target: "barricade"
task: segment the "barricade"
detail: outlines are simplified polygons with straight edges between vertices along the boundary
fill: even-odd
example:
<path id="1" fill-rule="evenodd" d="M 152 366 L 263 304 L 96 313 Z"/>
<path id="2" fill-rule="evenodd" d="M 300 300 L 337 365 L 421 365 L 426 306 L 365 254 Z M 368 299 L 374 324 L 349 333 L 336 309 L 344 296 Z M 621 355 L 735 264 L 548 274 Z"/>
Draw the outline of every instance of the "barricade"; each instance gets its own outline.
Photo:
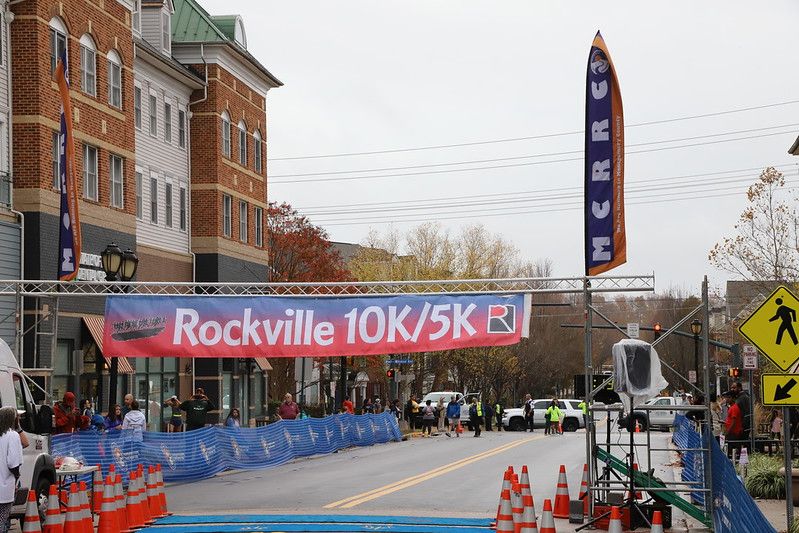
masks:
<path id="1" fill-rule="evenodd" d="M 228 469 L 254 469 L 280 465 L 299 457 L 331 453 L 352 446 L 365 446 L 401 440 L 402 436 L 396 417 L 390 413 L 360 415 L 342 414 L 322 418 L 282 421 L 256 428 L 229 428 L 214 426 L 188 432 L 169 433 L 143 432 L 143 442 L 134 441 L 132 430 L 112 431 L 101 433 L 87 431 L 53 436 L 53 456 L 73 456 L 85 464 L 98 465 L 105 471 L 113 465 L 127 483 L 129 472 L 139 464 L 162 464 L 164 482 L 204 479 Z M 90 474 L 84 479 L 90 482 Z"/>

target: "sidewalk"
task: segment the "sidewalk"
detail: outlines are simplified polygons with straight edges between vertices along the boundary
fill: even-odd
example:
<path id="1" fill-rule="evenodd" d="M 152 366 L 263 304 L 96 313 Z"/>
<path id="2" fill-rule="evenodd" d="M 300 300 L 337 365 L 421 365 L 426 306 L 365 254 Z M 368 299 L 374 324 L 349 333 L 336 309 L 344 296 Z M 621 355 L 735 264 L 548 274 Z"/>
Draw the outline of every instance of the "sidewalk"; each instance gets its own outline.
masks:
<path id="1" fill-rule="evenodd" d="M 775 527 L 776 530 L 780 532 L 786 531 L 786 504 L 785 500 L 760 500 L 756 499 L 755 502 L 770 524 Z M 794 522 L 796 522 L 799 515 L 799 507 L 794 507 Z"/>

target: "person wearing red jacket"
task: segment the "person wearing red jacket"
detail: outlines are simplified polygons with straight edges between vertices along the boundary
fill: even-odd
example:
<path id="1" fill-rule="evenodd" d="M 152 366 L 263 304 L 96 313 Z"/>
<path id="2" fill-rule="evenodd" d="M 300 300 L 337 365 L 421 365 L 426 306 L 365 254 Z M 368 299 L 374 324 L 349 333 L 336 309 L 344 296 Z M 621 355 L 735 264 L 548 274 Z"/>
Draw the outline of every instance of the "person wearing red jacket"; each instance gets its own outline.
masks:
<path id="1" fill-rule="evenodd" d="M 735 395 L 734 391 L 726 391 L 723 396 L 727 404 L 729 405 L 725 422 L 724 430 L 725 438 L 728 443 L 728 450 L 740 450 L 742 440 L 744 435 L 743 414 L 740 408 L 735 401 Z"/>
<path id="2" fill-rule="evenodd" d="M 55 427 L 54 434 L 71 433 L 80 429 L 85 429 L 89 423 L 89 418 L 82 415 L 75 403 L 75 394 L 69 391 L 65 393 L 62 401 L 56 403 L 54 407 Z"/>

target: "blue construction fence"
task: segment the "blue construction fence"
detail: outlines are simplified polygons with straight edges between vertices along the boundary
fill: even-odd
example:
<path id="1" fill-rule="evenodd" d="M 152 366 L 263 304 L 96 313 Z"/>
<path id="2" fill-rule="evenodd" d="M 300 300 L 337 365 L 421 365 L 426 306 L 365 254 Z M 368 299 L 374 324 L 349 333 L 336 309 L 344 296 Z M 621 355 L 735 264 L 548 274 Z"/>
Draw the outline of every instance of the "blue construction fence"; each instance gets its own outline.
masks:
<path id="1" fill-rule="evenodd" d="M 168 433 L 143 432 L 143 440 L 137 441 L 132 430 L 99 432 L 87 431 L 52 436 L 53 457 L 72 456 L 88 465 L 101 465 L 104 473 L 112 463 L 127 481 L 127 474 L 140 463 L 148 465 L 161 463 L 165 481 L 186 481 L 203 479 L 229 469 L 254 469 L 280 465 L 299 457 L 331 453 L 352 446 L 365 446 L 401 440 L 402 436 L 396 417 L 391 413 L 361 415 L 341 414 L 320 418 L 309 418 L 298 420 L 284 420 L 258 428 L 231 428 L 212 426 L 189 432 Z"/>
<path id="2" fill-rule="evenodd" d="M 742 481 L 738 476 L 734 466 L 706 427 L 703 440 L 710 443 L 711 455 L 711 468 L 713 491 L 713 523 L 715 533 L 776 533 L 775 528 L 768 522 L 747 491 Z M 692 422 L 681 415 L 677 415 L 673 439 L 676 446 L 680 448 L 703 448 L 702 438 Z M 703 461 L 702 452 L 686 451 L 682 453 L 683 466 L 682 481 L 703 481 Z M 700 506 L 704 506 L 704 493 L 692 493 L 691 497 Z"/>

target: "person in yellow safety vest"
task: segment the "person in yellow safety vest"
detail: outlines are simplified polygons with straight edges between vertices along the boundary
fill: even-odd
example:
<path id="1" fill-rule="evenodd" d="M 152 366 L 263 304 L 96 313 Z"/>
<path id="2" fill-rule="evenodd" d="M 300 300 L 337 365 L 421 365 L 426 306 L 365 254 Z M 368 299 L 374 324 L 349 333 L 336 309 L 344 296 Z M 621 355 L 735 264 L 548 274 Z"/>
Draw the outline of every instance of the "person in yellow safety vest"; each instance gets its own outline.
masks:
<path id="1" fill-rule="evenodd" d="M 550 422 L 550 428 L 551 434 L 556 434 L 560 433 L 559 429 L 563 412 L 560 410 L 558 402 L 556 398 L 553 398 L 552 402 L 546 411 L 546 415 Z"/>
<path id="2" fill-rule="evenodd" d="M 588 426 L 587 423 L 587 405 L 585 401 L 581 400 L 577 407 L 582 410 L 584 423 L 587 431 Z"/>
<path id="3" fill-rule="evenodd" d="M 479 402 L 477 398 L 472 398 L 472 403 L 469 410 L 470 418 L 470 423 L 472 424 L 474 431 L 474 437 L 480 437 L 481 431 L 480 425 L 482 424 L 483 412 L 482 402 Z"/>

